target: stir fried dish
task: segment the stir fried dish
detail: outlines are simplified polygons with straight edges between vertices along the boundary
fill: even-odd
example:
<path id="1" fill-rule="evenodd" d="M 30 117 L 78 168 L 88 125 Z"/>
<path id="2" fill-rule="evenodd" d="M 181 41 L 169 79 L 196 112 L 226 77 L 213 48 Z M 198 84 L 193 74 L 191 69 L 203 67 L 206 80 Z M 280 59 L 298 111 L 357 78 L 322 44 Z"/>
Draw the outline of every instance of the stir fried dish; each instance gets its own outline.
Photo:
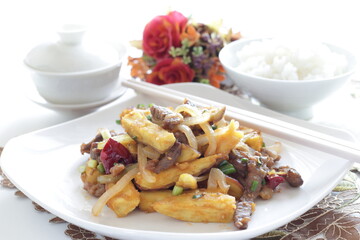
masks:
<path id="1" fill-rule="evenodd" d="M 284 182 L 292 187 L 300 187 L 303 183 L 301 176 L 294 168 L 279 165 L 281 147 L 281 143 L 277 142 L 269 146 L 264 143 L 261 132 L 241 125 L 238 121 L 225 119 L 225 107 L 208 107 L 198 106 L 186 99 L 184 103 L 174 108 L 150 104 L 149 106 L 141 105 L 123 110 L 120 115 L 120 123 L 125 132 L 118 133 L 113 130 L 99 129 L 94 139 L 81 145 L 81 154 L 90 154 L 87 162 L 80 168 L 85 190 L 98 199 L 92 210 L 93 216 L 98 216 L 105 205 L 114 211 L 118 217 L 124 217 L 137 208 L 145 212 L 157 212 L 176 219 L 191 222 L 211 222 L 224 223 L 233 222 L 238 229 L 246 229 L 256 206 L 255 201 L 258 197 L 267 200 L 272 198 L 273 194 L 279 192 L 279 185 Z"/>

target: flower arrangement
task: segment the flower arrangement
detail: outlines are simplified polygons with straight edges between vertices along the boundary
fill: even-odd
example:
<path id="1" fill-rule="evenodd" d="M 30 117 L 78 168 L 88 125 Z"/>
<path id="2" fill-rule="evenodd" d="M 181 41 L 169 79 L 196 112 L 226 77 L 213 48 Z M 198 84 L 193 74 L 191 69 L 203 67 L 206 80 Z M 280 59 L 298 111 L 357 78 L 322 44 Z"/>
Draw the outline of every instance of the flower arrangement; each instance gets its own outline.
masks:
<path id="1" fill-rule="evenodd" d="M 198 23 L 194 23 L 177 11 L 173 11 L 165 15 L 158 16 L 152 19 L 145 27 L 143 34 L 143 39 L 137 45 L 143 52 L 142 56 L 138 58 L 128 58 L 131 69 L 131 76 L 135 78 L 139 78 L 148 82 L 159 85 L 171 83 L 188 82 L 197 82 L 210 84 L 216 87 L 220 87 L 220 82 L 225 79 L 225 73 L 218 57 L 220 51 L 224 45 L 229 42 L 240 38 L 240 33 L 233 34 L 231 29 L 225 34 L 220 33 L 219 28 L 209 25 Z"/>

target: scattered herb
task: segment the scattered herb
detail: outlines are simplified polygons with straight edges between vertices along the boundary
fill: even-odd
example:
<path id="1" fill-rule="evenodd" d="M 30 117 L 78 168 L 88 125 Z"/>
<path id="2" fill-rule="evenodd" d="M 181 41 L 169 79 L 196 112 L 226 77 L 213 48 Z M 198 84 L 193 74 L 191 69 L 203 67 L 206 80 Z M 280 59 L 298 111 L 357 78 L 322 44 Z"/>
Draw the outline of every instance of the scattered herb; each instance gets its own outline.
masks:
<path id="1" fill-rule="evenodd" d="M 254 180 L 251 185 L 250 190 L 253 192 L 255 192 L 259 183 L 258 181 Z"/>
<path id="2" fill-rule="evenodd" d="M 102 163 L 100 163 L 97 165 L 97 169 L 100 171 L 98 172 L 105 173 L 105 169 Z"/>
<path id="3" fill-rule="evenodd" d="M 266 147 L 266 145 L 264 141 L 262 144 L 262 147 Z"/>
<path id="4" fill-rule="evenodd" d="M 136 141 L 137 140 L 137 136 L 132 136 L 131 138 Z"/>
<path id="5" fill-rule="evenodd" d="M 200 194 L 196 194 L 192 196 L 192 199 L 197 199 L 202 197 L 205 195 L 202 193 Z"/>
<path id="6" fill-rule="evenodd" d="M 184 189 L 183 188 L 183 187 L 175 185 L 172 191 L 172 195 L 176 196 L 182 194 Z"/>
<path id="7" fill-rule="evenodd" d="M 223 172 L 223 173 L 227 175 L 235 173 L 236 171 L 235 167 L 230 163 L 226 163 L 226 164 L 218 168 Z"/>
<path id="8" fill-rule="evenodd" d="M 247 163 L 249 159 L 247 158 L 241 158 L 241 162 L 243 163 Z"/>
<path id="9" fill-rule="evenodd" d="M 217 128 L 218 127 L 214 124 L 211 126 L 213 130 L 216 130 Z"/>
<path id="10" fill-rule="evenodd" d="M 141 109 L 145 109 L 146 108 L 144 104 L 137 104 L 136 108 Z"/>
<path id="11" fill-rule="evenodd" d="M 152 121 L 152 116 L 151 115 L 147 115 L 146 118 L 150 121 Z"/>
<path id="12" fill-rule="evenodd" d="M 118 119 L 114 122 L 116 122 L 116 124 L 121 125 L 121 121 L 122 120 Z"/>

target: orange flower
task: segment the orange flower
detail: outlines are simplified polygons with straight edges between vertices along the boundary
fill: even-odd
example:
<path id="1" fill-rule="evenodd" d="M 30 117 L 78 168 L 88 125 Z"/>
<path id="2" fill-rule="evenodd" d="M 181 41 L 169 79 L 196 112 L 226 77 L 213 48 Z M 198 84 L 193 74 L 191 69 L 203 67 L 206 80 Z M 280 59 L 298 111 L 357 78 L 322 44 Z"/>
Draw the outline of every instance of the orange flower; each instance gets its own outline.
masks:
<path id="1" fill-rule="evenodd" d="M 225 70 L 221 64 L 218 58 L 216 57 L 217 58 L 213 58 L 214 62 L 210 69 L 208 73 L 210 84 L 215 87 L 220 88 L 220 81 L 221 83 L 224 79 L 225 81 Z"/>
<path id="2" fill-rule="evenodd" d="M 189 39 L 189 46 L 191 46 L 195 44 L 199 39 L 200 38 L 200 34 L 198 33 L 193 25 L 187 25 L 185 29 L 181 34 L 180 36 L 181 40 L 187 39 L 188 41 Z"/>
<path id="3" fill-rule="evenodd" d="M 146 75 L 150 68 L 147 66 L 143 58 L 133 58 L 129 56 L 128 59 L 128 65 L 131 66 L 131 71 L 130 73 L 133 78 L 136 78 L 145 79 Z"/>

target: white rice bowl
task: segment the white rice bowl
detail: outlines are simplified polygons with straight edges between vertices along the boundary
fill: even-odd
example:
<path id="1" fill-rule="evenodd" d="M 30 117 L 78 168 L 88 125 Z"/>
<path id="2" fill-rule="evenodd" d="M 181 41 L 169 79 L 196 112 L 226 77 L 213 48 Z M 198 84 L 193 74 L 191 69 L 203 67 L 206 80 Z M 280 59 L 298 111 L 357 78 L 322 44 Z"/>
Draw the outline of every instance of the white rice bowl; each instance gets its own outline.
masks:
<path id="1" fill-rule="evenodd" d="M 348 64 L 346 57 L 341 54 L 333 52 L 324 44 L 320 43 L 315 44 L 311 43 L 288 41 L 283 41 L 272 39 L 264 39 L 266 40 L 253 41 L 235 53 L 239 60 L 239 64 L 235 69 L 246 74 L 253 75 L 266 78 L 284 80 L 318 80 L 331 78 L 342 74 L 346 72 Z"/>

